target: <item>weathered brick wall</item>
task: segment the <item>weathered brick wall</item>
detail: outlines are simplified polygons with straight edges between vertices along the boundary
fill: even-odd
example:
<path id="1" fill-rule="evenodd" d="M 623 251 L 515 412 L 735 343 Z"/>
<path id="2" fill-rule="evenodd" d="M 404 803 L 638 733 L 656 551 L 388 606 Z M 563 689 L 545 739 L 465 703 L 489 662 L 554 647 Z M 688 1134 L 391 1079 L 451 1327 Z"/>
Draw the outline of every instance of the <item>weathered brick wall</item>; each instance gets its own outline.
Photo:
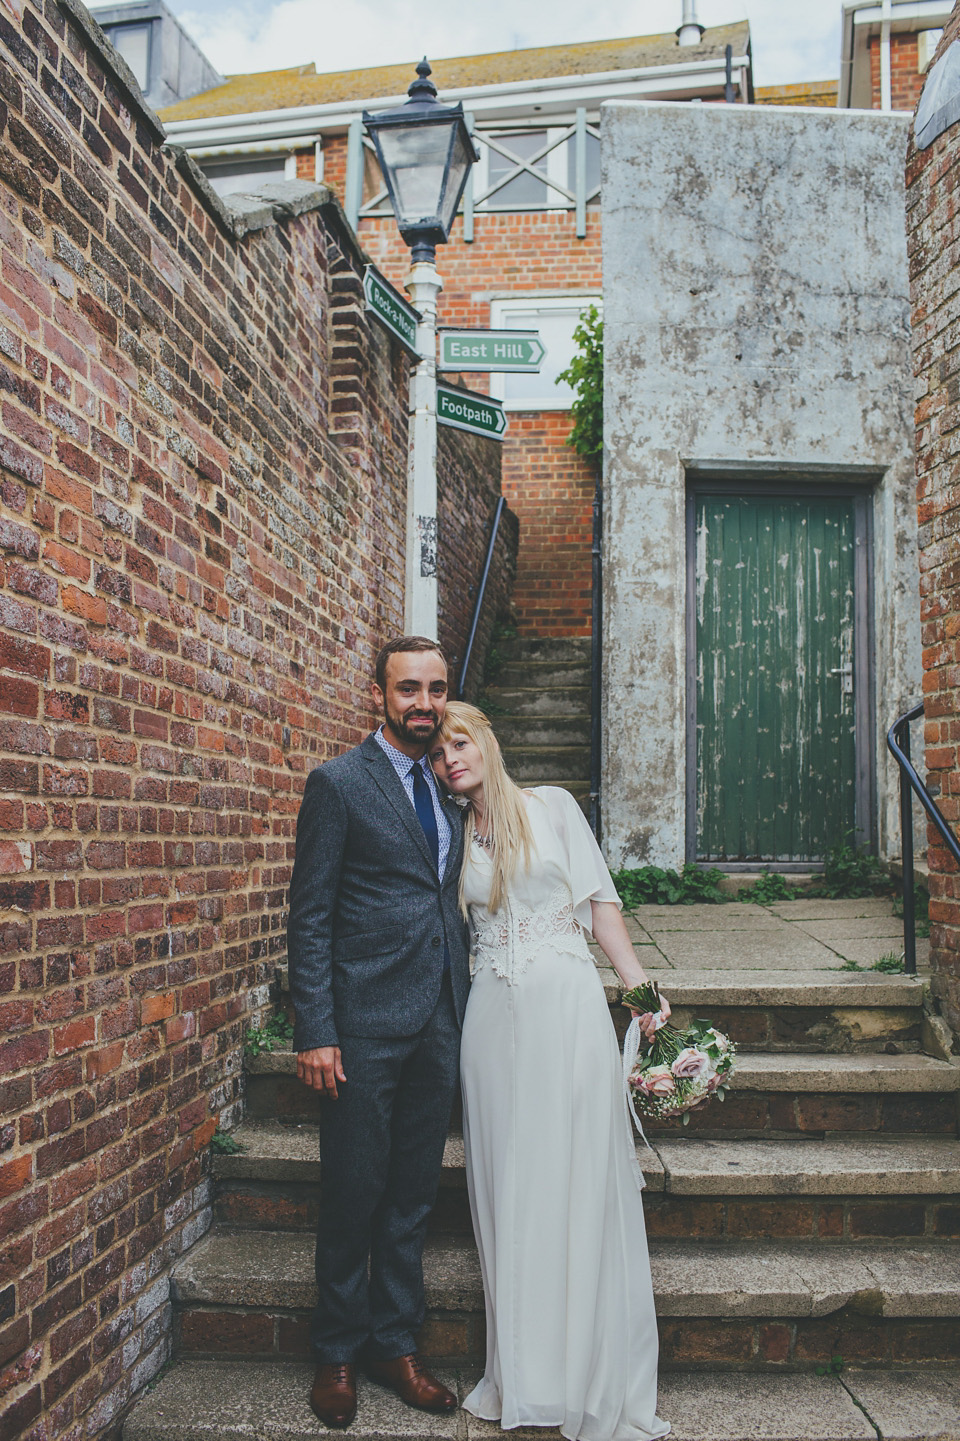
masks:
<path id="1" fill-rule="evenodd" d="M 242 1094 L 241 1041 L 284 951 L 286 891 L 299 798 L 309 768 L 362 738 L 372 719 L 368 687 L 376 648 L 402 626 L 409 361 L 361 308 L 361 257 L 328 191 L 295 192 L 234 225 L 118 74 L 77 0 L 0 0 L 0 720 L 0 1437 L 89 1437 L 111 1432 L 131 1395 L 156 1373 L 169 1351 L 168 1266 L 208 1225 L 208 1142 L 217 1123 L 236 1119 Z M 482 544 L 497 455 L 489 446 L 468 476 L 458 469 L 443 500 L 463 513 L 464 549 Z"/>
<path id="2" fill-rule="evenodd" d="M 921 72 L 918 67 L 919 59 L 918 38 L 916 33 L 894 33 L 890 36 L 891 64 L 891 103 L 894 110 L 913 111 L 918 103 L 926 77 L 926 71 Z M 869 46 L 871 77 L 871 107 L 877 109 L 881 108 L 881 45 L 879 37 L 872 37 Z"/>
<path id="3" fill-rule="evenodd" d="M 552 636 L 589 635 L 593 474 L 565 442 L 571 427 L 569 411 L 511 413 L 503 448 L 503 490 L 520 523 L 515 610 L 520 634 Z M 602 287 L 600 207 L 588 207 L 586 238 L 577 239 L 572 212 L 536 212 L 474 216 L 474 241 L 463 242 L 462 221 L 458 218 L 449 244 L 438 250 L 438 265 L 445 283 L 439 306 L 440 325 L 490 326 L 490 299 L 532 294 L 600 294 Z M 360 221 L 360 237 L 375 263 L 401 290 L 410 257 L 391 216 Z M 346 166 L 346 140 L 333 140 L 324 147 L 324 181 L 342 193 Z M 484 392 L 489 388 L 487 375 L 464 376 L 468 387 Z M 313 164 L 313 152 L 303 157 L 304 166 Z"/>
<path id="4" fill-rule="evenodd" d="M 956 458 L 960 435 L 960 417 L 956 405 L 960 383 L 960 308 L 957 281 L 960 270 L 960 125 L 953 125 L 923 152 L 910 145 L 907 160 L 907 219 L 916 384 L 917 479 L 927 781 L 953 830 L 960 830 L 960 487 L 957 482 Z M 929 828 L 931 951 L 935 991 L 953 1028 L 960 1032 L 960 873 L 933 829 Z M 960 34 L 960 5 L 950 18 L 939 52 Z"/>
<path id="5" fill-rule="evenodd" d="M 438 504 L 438 574 L 440 639 L 451 665 L 451 693 L 455 690 L 462 666 L 497 505 L 500 495 L 499 442 L 442 426 L 438 427 L 438 467 L 444 475 L 444 488 Z M 464 697 L 473 701 L 482 683 L 485 658 L 496 621 L 509 614 L 516 566 L 518 527 L 516 515 L 507 507 L 501 516 L 495 547 L 464 689 Z"/>

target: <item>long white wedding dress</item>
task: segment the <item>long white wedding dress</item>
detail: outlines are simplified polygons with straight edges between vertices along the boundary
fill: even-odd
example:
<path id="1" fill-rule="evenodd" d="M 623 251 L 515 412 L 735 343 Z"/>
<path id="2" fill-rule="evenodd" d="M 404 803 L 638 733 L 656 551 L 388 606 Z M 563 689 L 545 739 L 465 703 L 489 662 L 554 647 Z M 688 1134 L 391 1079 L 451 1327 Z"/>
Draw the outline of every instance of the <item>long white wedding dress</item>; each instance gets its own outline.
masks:
<path id="1" fill-rule="evenodd" d="M 671 1427 L 656 1415 L 658 1343 L 641 1196 L 643 1183 L 625 1110 L 620 1056 L 604 992 L 582 932 L 591 922 L 590 901 L 617 901 L 616 890 L 577 802 L 560 788 L 539 787 L 526 800 L 537 851 L 527 872 L 521 867 L 499 912 L 488 913 L 492 866 L 485 850 L 473 843 L 466 861 L 465 889 L 474 935 L 475 972 L 463 1028 L 461 1059 L 467 1182 L 485 1289 L 487 1344 L 485 1375 L 463 1403 L 469 1412 L 509 1429 L 525 1425 L 559 1427 L 568 1441 L 647 1441 L 667 1435 Z"/>

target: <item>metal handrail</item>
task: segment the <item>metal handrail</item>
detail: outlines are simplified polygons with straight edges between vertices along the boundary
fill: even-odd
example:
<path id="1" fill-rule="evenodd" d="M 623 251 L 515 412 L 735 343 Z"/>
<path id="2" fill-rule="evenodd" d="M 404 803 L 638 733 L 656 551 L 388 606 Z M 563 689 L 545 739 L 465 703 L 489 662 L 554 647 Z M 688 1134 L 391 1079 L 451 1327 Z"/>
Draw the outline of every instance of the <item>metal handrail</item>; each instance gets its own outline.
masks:
<path id="1" fill-rule="evenodd" d="M 948 826 L 928 789 L 913 766 L 910 756 L 910 723 L 924 714 L 924 706 L 921 702 L 896 720 L 887 733 L 887 745 L 898 764 L 900 775 L 900 803 L 902 848 L 904 945 L 904 967 L 908 974 L 916 974 L 916 944 L 914 890 L 914 865 L 911 790 L 916 794 L 954 859 L 960 867 L 960 843 Z"/>
<path id="2" fill-rule="evenodd" d="M 505 498 L 501 495 L 498 501 L 491 527 L 491 531 L 484 565 L 473 613 L 472 621 L 457 689 L 457 699 L 463 699 L 467 676 L 485 594 L 486 587 L 495 547 L 501 516 L 506 504 Z"/>

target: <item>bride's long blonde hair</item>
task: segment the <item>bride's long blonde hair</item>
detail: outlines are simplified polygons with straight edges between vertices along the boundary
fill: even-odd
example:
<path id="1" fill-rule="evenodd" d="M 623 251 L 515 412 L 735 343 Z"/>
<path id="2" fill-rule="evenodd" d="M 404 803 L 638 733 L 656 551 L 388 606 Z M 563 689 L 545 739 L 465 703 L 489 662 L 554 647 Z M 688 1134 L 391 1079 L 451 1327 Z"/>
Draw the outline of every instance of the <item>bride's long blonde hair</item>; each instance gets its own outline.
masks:
<path id="1" fill-rule="evenodd" d="M 535 844 L 522 792 L 507 775 L 498 743 L 487 716 L 475 706 L 455 700 L 447 704 L 443 723 L 436 739 L 444 742 L 462 734 L 477 745 L 482 755 L 484 800 L 488 831 L 494 842 L 490 854 L 493 867 L 493 883 L 487 909 L 493 914 L 499 910 L 509 884 L 522 860 L 524 870 L 529 867 L 531 851 Z M 467 913 L 464 897 L 464 865 L 460 877 L 460 905 L 463 915 Z"/>

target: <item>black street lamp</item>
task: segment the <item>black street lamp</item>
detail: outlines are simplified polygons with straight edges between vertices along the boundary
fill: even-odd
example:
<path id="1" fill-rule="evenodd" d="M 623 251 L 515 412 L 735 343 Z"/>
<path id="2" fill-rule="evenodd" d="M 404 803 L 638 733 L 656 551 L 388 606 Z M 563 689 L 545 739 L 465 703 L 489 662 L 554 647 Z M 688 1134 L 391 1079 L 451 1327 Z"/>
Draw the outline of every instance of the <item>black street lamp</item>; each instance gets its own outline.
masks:
<path id="1" fill-rule="evenodd" d="M 447 106 L 439 104 L 426 57 L 417 67 L 417 78 L 408 89 L 409 101 L 395 110 L 363 114 L 363 124 L 374 145 L 401 236 L 412 251 L 411 262 L 434 261 L 436 245 L 447 242 L 471 166 L 479 158 L 466 125 L 462 104 Z"/>

